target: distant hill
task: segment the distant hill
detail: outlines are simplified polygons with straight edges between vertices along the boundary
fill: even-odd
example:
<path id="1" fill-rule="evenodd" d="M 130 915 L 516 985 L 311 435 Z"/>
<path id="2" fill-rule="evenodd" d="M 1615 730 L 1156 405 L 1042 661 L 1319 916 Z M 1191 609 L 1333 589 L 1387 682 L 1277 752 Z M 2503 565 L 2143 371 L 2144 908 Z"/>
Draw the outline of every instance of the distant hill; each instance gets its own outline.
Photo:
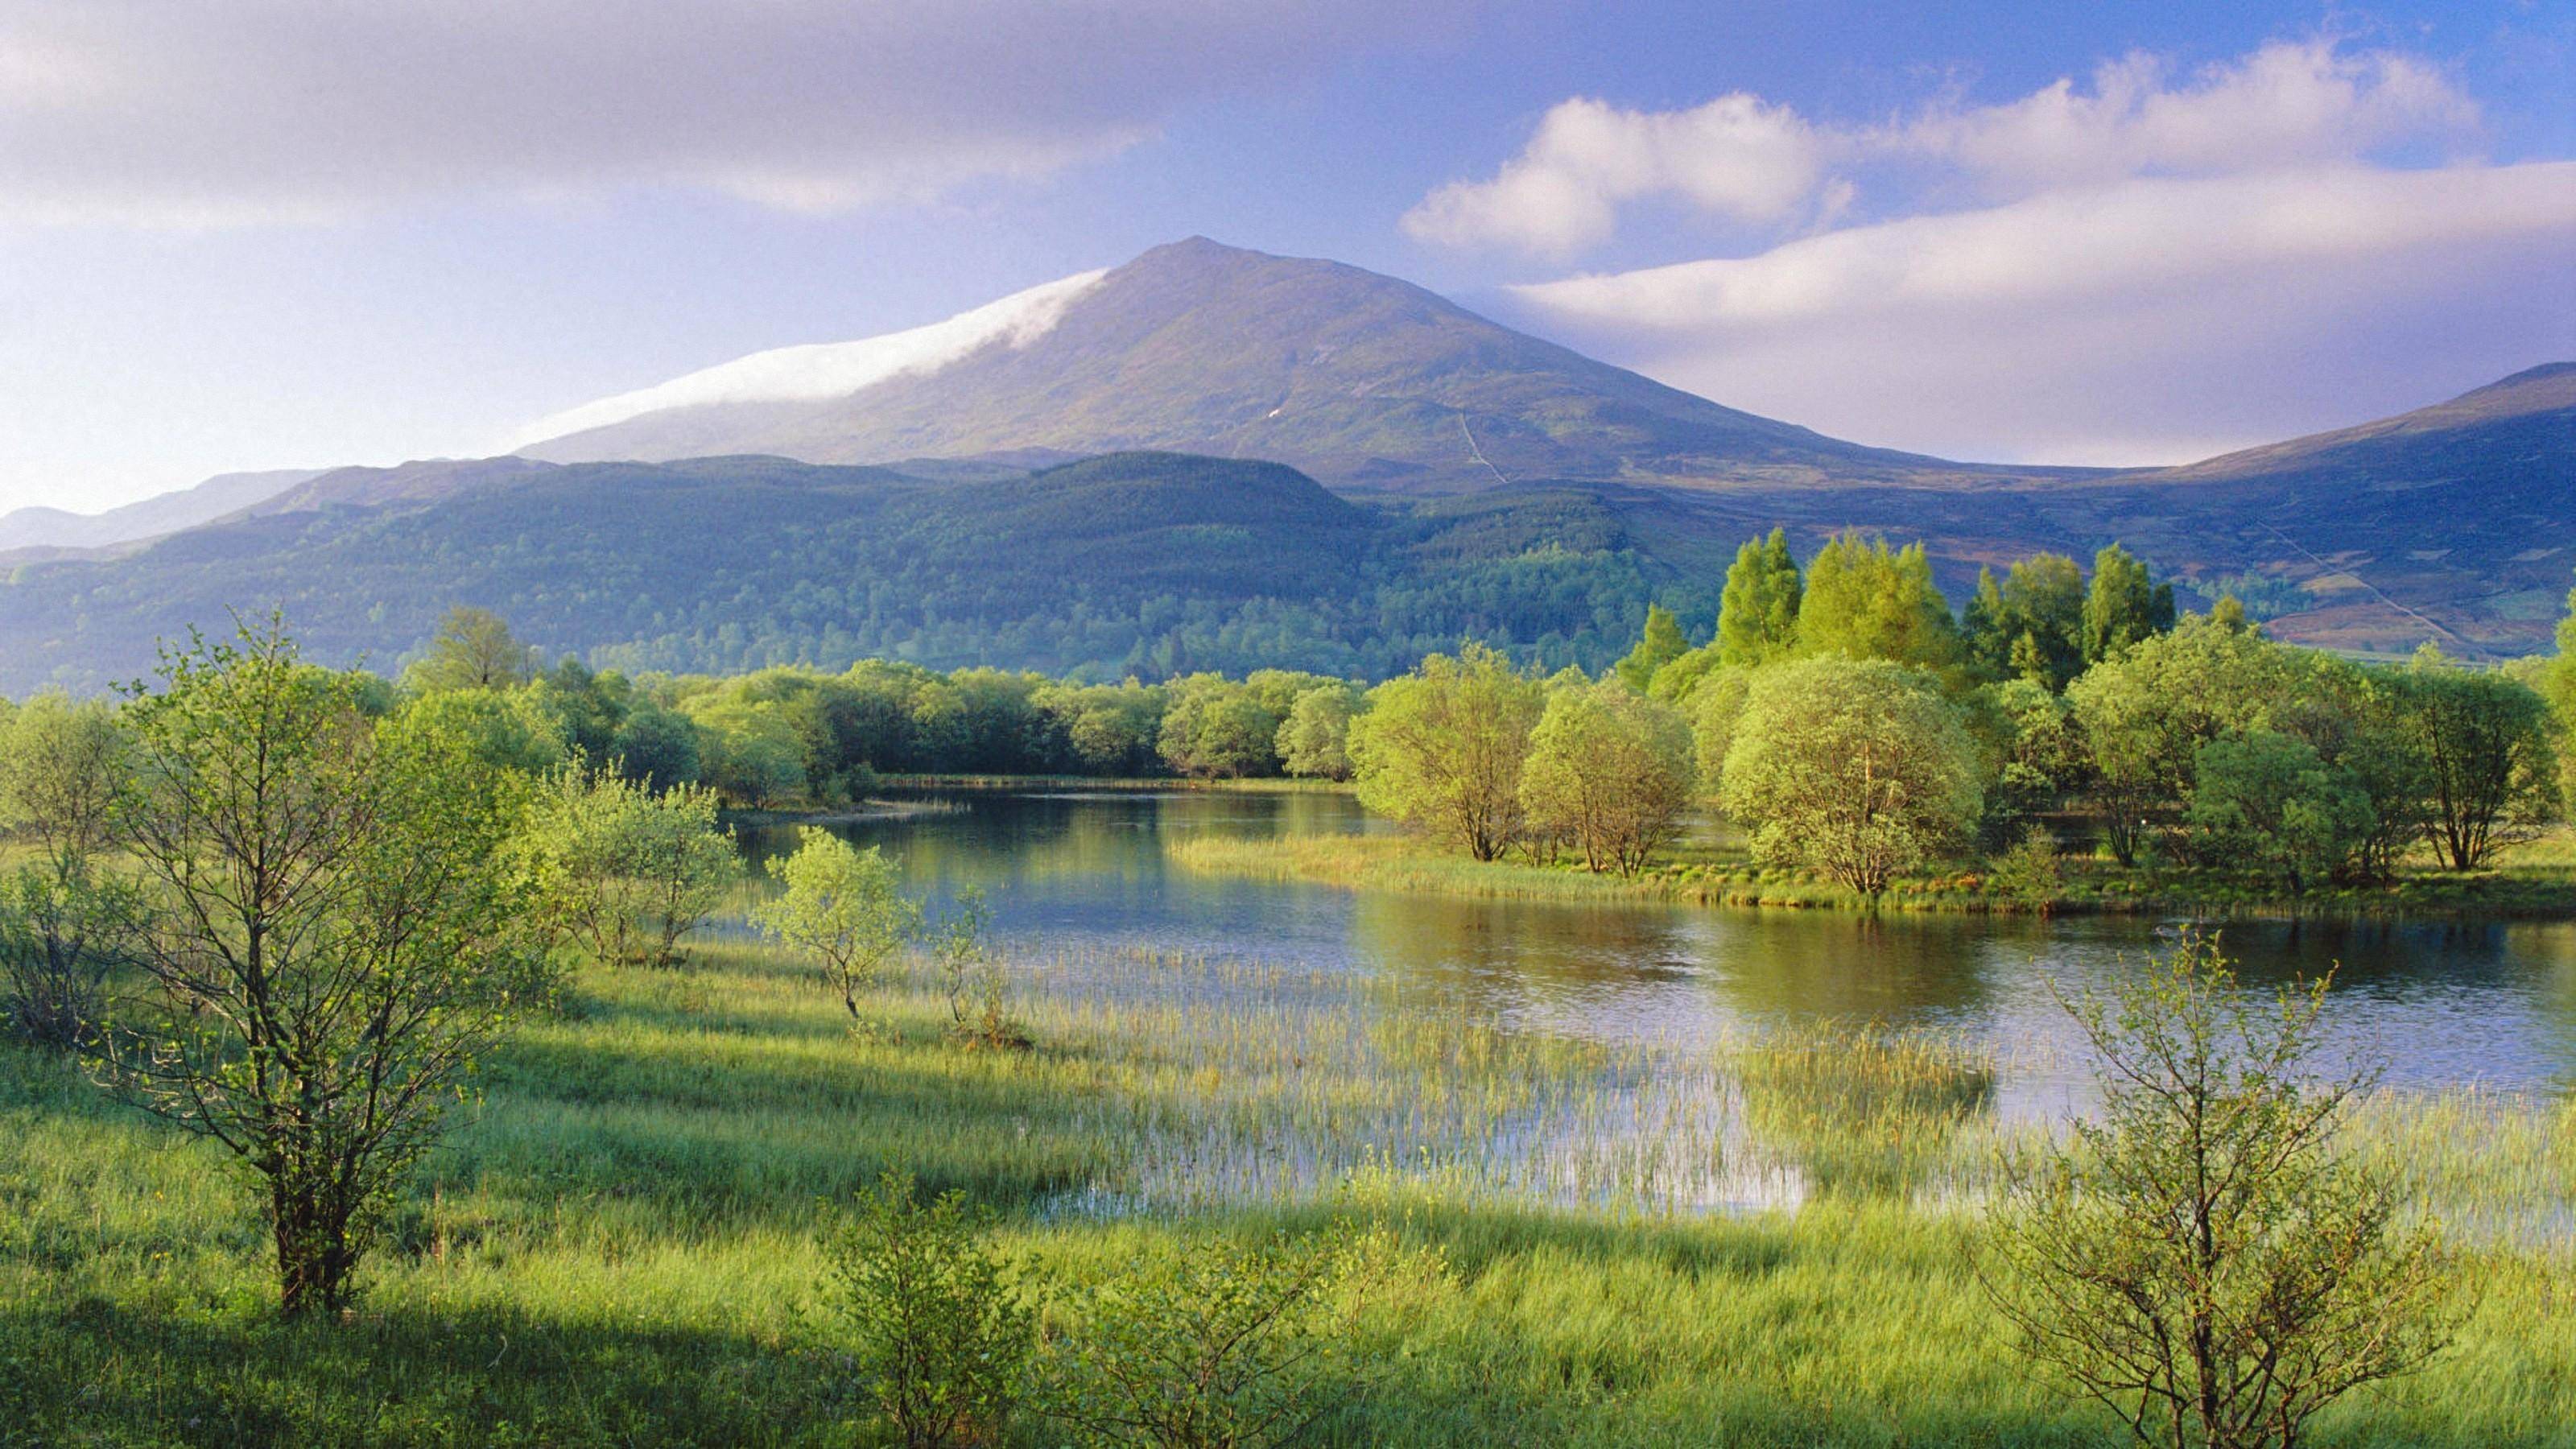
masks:
<path id="1" fill-rule="evenodd" d="M 819 462 L 871 463 L 1038 448 L 1083 455 L 1146 448 L 1283 461 L 1334 487 L 1439 493 L 1550 480 L 1660 479 L 1769 485 L 2014 476 L 2031 470 L 1976 468 L 1838 441 L 1790 424 L 1737 411 L 1497 325 L 1414 285 L 1335 262 L 1270 256 L 1197 238 L 1151 250 L 1120 268 L 1054 282 L 931 327 L 863 342 L 779 349 L 576 410 L 534 428 L 525 455 L 561 461 L 766 453 Z"/>
<path id="2" fill-rule="evenodd" d="M 2230 557 L 2279 586 L 2274 632 L 2311 644 L 2369 652 L 2404 650 L 2431 634 L 2455 654 L 2514 654 L 2545 647 L 2576 567 L 2576 363 L 2556 363 L 2527 370 L 2442 403 L 2377 421 L 2217 457 L 2195 464 L 2105 480 L 2096 503 L 2104 525 L 2175 561 Z"/>
<path id="3" fill-rule="evenodd" d="M 0 584 L 0 694 L 56 683 L 85 691 L 142 671 L 158 638 L 224 619 L 226 610 L 281 607 L 318 658 L 392 666 L 458 601 L 496 608 L 539 645 L 631 669 L 730 670 L 800 660 L 836 664 L 871 656 L 1121 674 L 1288 665 L 1374 676 L 1471 635 L 1507 641 L 1548 662 L 1598 664 L 1624 650 L 1633 621 L 1657 594 L 1696 600 L 1694 615 L 1712 618 L 1718 543 L 1695 534 L 1631 535 L 1617 503 L 1569 489 L 1509 490 L 1422 507 L 1356 505 L 1277 463 L 1127 453 L 1004 478 L 929 481 L 882 469 L 810 465 L 763 457 L 555 466 L 514 459 L 344 471 L 335 487 L 363 492 L 396 477 L 396 499 L 249 513 L 160 541 L 124 559 L 23 565 Z"/>
<path id="4" fill-rule="evenodd" d="M 265 500 L 318 475 L 314 469 L 220 474 L 196 485 L 86 516 L 50 507 L 25 507 L 0 516 L 0 554 L 29 549 L 76 550 L 104 548 L 154 537 L 204 523 Z"/>

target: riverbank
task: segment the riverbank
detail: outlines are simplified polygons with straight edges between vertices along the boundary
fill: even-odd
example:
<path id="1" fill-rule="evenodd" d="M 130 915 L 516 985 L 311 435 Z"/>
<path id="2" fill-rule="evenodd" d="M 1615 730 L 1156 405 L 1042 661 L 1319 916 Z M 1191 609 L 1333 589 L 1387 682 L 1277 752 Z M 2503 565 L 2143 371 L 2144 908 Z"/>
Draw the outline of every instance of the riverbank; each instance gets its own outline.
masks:
<path id="1" fill-rule="evenodd" d="M 1001 1214 L 1000 1243 L 1061 1330 L 1104 1281 L 1167 1272 L 1192 1239 L 1313 1227 L 1338 1210 L 1382 1228 L 1402 1254 L 1348 1323 L 1369 1367 L 1307 1439 L 1316 1445 L 1841 1446 L 1972 1443 L 2062 1449 L 2108 1443 L 2118 1427 L 2018 1371 L 1968 1265 L 1978 1220 L 1951 1195 L 1901 1190 L 1918 1172 L 1968 1170 L 1998 1140 L 1976 1095 L 1900 1156 L 1852 1159 L 1886 1134 L 1816 1134 L 1804 1094 L 1772 1072 L 1737 1082 L 1714 1043 L 1647 1061 L 1464 1017 L 1448 1003 L 1334 994 L 1346 977 L 1169 954 L 1011 959 L 1011 1009 L 1038 1043 L 1032 1052 L 978 1051 L 948 1038 L 946 1002 L 925 978 L 870 999 L 875 1028 L 857 1039 L 805 966 L 765 946 L 698 945 L 676 971 L 586 969 L 477 1076 L 483 1092 L 395 1203 L 346 1320 L 284 1326 L 272 1312 L 269 1252 L 251 1197 L 221 1154 L 108 1101 L 68 1063 L 0 1045 L 0 1442 L 140 1444 L 876 1444 L 820 1285 L 832 1211 L 891 1161 Z M 2463 1243 L 2464 1317 L 2455 1345 L 2419 1375 L 2362 1392 L 2312 1425 L 2319 1446 L 2563 1447 L 2563 1388 L 2576 1372 L 2576 1260 L 2563 1237 L 2488 1236 L 2480 1225 L 2546 1214 L 2576 1140 L 2576 1117 L 2462 1093 L 2374 1096 L 2354 1143 L 2419 1181 Z M 1817 1182 L 1848 1165 L 1862 1189 L 1744 1214 L 1707 1212 L 1696 1190 L 1713 1173 Z M 1752 1140 L 1716 1135 L 1736 1092 L 1789 1092 Z M 1060 1441 L 1045 1421 L 1024 1421 L 1009 1442 L 1030 1449 Z M 1636 1090 L 1672 1107 L 1641 1134 Z"/>
<path id="2" fill-rule="evenodd" d="M 1454 897 L 1753 908 L 2045 915 L 2185 915 L 2224 919 L 2444 916 L 2553 919 L 2576 917 L 2576 852 L 2564 830 L 2508 856 L 2498 869 L 2461 874 L 2417 870 L 2387 884 L 2326 886 L 2295 897 L 2281 897 L 2259 883 L 2208 875 L 2123 870 L 2107 862 L 2070 858 L 2061 862 L 2061 883 L 2044 897 L 2016 891 L 1975 867 L 1899 879 L 1875 903 L 1814 871 L 1759 867 L 1739 858 L 1686 858 L 1656 865 L 1631 878 L 1586 872 L 1577 864 L 1539 865 L 1514 861 L 1476 862 L 1403 835 L 1316 836 L 1263 840 L 1210 836 L 1178 843 L 1169 853 L 1184 868 L 1209 874 Z"/>

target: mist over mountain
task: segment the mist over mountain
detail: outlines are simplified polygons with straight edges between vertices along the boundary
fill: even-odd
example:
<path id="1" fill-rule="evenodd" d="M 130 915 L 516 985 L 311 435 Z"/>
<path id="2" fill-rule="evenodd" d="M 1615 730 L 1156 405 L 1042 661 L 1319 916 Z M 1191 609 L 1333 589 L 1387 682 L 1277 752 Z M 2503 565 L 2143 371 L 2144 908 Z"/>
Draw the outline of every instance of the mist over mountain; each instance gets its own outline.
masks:
<path id="1" fill-rule="evenodd" d="M 1196 238 L 1154 249 L 1121 267 L 1043 287 L 934 326 L 862 343 L 769 352 L 562 416 L 574 429 L 521 448 L 527 456 L 564 461 L 768 453 L 814 462 L 878 462 L 1034 448 L 1081 454 L 1148 448 L 1282 461 L 1331 486 L 1441 493 L 1558 478 L 1793 483 L 2020 474 L 2029 470 L 1977 469 L 1849 443 L 1713 403 L 1493 323 L 1414 285 L 1331 261 L 1277 257 Z M 816 396 L 816 377 L 866 379 L 837 395 Z M 634 414 L 583 428 L 585 419 Z"/>

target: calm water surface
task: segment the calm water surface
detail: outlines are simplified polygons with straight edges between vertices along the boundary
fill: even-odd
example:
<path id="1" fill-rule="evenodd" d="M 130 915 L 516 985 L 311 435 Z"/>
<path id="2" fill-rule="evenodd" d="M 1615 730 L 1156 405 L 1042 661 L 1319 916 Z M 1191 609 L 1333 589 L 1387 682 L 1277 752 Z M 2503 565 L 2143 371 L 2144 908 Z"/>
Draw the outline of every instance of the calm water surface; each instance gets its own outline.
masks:
<path id="1" fill-rule="evenodd" d="M 834 828 L 900 858 L 916 889 L 941 897 L 969 884 L 987 890 L 1001 936 L 1046 947 L 1140 946 L 1362 977 L 1399 998 L 1469 1003 L 1506 1026 L 1620 1042 L 1687 1042 L 1815 1016 L 1860 1017 L 1964 1032 L 1993 1041 L 2012 1061 L 2001 1107 L 2031 1112 L 2062 1103 L 2083 1065 L 2050 986 L 2077 992 L 2102 983 L 2169 938 L 2179 921 L 1898 916 L 1872 921 L 1841 913 L 1458 900 L 1201 876 L 1171 863 L 1166 846 L 1202 834 L 1265 838 L 1384 829 L 1344 795 L 1067 794 L 956 797 L 940 812 L 862 821 Z M 2249 986 L 2335 970 L 2329 1018 L 2337 1043 L 2384 1059 L 2391 1085 L 2549 1092 L 2576 1086 L 2576 922 L 2231 924 L 2222 937 Z M 746 831 L 745 848 L 756 857 L 793 845 L 791 829 Z"/>

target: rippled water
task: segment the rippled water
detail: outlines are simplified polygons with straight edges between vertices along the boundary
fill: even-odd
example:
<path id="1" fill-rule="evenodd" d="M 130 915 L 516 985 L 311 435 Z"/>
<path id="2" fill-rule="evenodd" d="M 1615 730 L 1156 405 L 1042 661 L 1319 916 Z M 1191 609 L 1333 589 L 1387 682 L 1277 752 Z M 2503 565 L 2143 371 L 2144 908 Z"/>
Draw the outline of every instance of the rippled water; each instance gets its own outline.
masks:
<path id="1" fill-rule="evenodd" d="M 1168 861 L 1166 845 L 1205 832 L 1259 838 L 1381 829 L 1338 795 L 1072 794 L 957 797 L 952 809 L 834 827 L 900 857 L 915 887 L 940 896 L 972 883 L 987 889 L 1001 935 L 1046 948 L 1138 947 L 1292 966 L 1296 976 L 1349 976 L 1397 999 L 1468 1003 L 1499 1024 L 1617 1044 L 1681 1044 L 1813 1017 L 1856 1017 L 1957 1031 L 1991 1041 L 2009 1064 L 1998 1105 L 2010 1116 L 2062 1109 L 2084 1072 L 2071 1027 L 2050 991 L 2096 987 L 2172 935 L 2178 921 L 1895 916 L 1872 920 L 1841 913 L 1461 900 L 1199 876 Z M 2222 939 L 2251 988 L 2335 970 L 2329 1021 L 2337 1043 L 2382 1060 L 2395 1087 L 2484 1086 L 2514 1093 L 2576 1087 L 2576 922 L 2231 924 Z M 757 857 L 790 844 L 789 829 L 746 831 L 745 848 Z"/>

